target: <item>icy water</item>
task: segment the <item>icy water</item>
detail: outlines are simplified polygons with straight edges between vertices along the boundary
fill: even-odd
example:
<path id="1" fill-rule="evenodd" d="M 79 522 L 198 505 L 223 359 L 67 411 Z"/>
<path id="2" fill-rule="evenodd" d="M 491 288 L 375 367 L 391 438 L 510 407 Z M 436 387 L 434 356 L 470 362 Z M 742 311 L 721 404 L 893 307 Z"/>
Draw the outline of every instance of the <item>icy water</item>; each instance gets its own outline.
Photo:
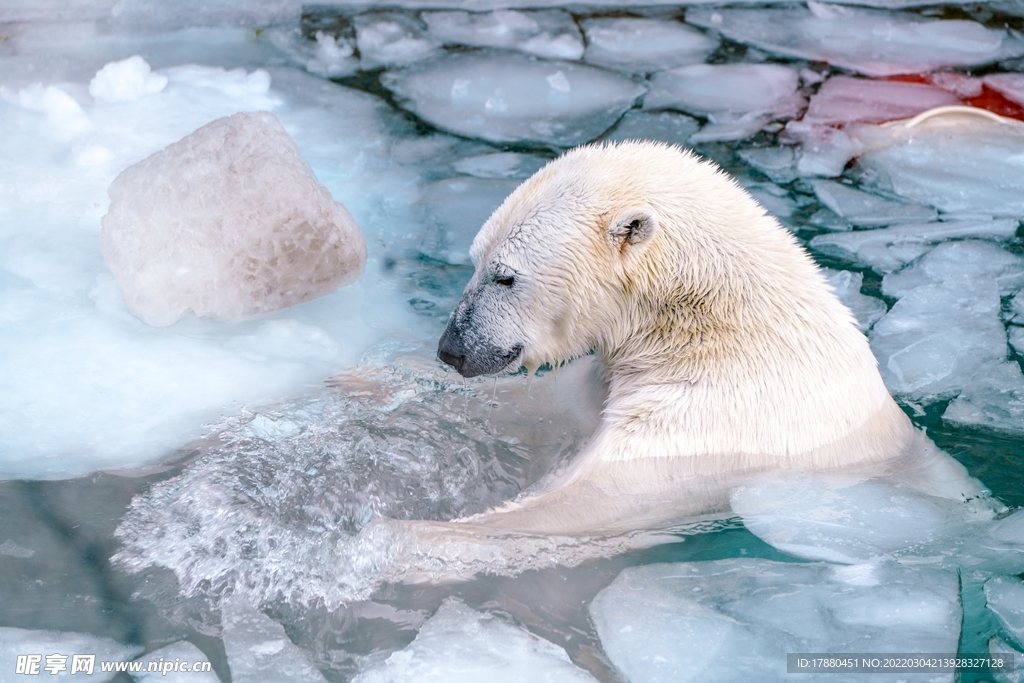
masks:
<path id="1" fill-rule="evenodd" d="M 78 2 L 60 8 L 15 0 L 0 7 L 0 580 L 0 681 L 32 680 L 17 671 L 18 655 L 97 654 L 97 661 L 210 661 L 212 670 L 164 680 L 256 681 L 527 680 L 631 681 L 817 680 L 813 674 L 786 674 L 787 652 L 1015 653 L 1024 667 L 1024 445 L 1024 5 L 1012 0 L 963 6 L 900 2 L 629 6 L 523 3 L 397 2 L 378 9 L 352 5 Z M 537 376 L 464 381 L 432 358 L 438 336 L 471 271 L 467 248 L 478 227 L 512 189 L 560 151 L 588 141 L 648 138 L 684 145 L 722 165 L 809 248 L 868 336 L 887 385 L 913 420 L 1008 507 L 994 516 L 874 482 L 795 478 L 763 481 L 733 495 L 736 517 L 678 531 L 677 542 L 615 554 L 581 542 L 570 566 L 552 563 L 545 545 L 487 563 L 488 574 L 437 585 L 428 566 L 414 575 L 395 558 L 408 542 L 394 526 L 358 535 L 374 518 L 446 520 L 478 512 L 515 496 L 566 464 L 595 427 L 598 407 L 585 400 L 586 362 Z M 369 261 L 360 282 L 299 306 L 234 324 L 186 316 L 170 327 L 151 327 L 132 315 L 99 250 L 109 184 L 122 170 L 218 117 L 254 110 L 275 113 L 319 179 L 350 210 L 367 238 Z M 974 106 L 1007 119 L 952 112 L 907 125 L 899 122 L 951 104 Z M 1021 679 L 984 667 L 959 673 L 961 681 Z M 954 674 L 917 674 L 901 680 L 954 680 Z M 133 680 L 97 670 L 85 680 Z"/>

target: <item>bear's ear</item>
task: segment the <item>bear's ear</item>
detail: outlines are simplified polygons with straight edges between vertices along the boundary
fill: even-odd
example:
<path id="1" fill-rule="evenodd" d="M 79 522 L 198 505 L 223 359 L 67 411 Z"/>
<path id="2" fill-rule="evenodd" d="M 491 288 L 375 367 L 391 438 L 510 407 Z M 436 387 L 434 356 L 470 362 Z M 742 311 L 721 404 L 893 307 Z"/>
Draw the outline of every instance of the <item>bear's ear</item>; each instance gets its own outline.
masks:
<path id="1" fill-rule="evenodd" d="M 611 241 L 621 251 L 649 240 L 657 230 L 658 224 L 657 216 L 654 211 L 646 207 L 630 207 L 617 215 L 611 222 L 608 229 Z"/>

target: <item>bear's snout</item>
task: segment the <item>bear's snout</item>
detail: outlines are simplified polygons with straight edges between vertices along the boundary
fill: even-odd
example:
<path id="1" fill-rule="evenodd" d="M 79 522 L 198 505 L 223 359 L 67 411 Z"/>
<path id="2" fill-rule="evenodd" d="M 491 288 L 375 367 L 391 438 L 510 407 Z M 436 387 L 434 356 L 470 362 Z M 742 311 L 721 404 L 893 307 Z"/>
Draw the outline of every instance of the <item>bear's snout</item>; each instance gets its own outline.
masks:
<path id="1" fill-rule="evenodd" d="M 518 345 L 505 349 L 480 340 L 468 340 L 466 335 L 462 334 L 458 326 L 451 320 L 439 342 L 437 355 L 441 361 L 451 366 L 461 375 L 467 378 L 509 371 L 509 367 L 519 359 L 523 350 L 523 345 Z"/>

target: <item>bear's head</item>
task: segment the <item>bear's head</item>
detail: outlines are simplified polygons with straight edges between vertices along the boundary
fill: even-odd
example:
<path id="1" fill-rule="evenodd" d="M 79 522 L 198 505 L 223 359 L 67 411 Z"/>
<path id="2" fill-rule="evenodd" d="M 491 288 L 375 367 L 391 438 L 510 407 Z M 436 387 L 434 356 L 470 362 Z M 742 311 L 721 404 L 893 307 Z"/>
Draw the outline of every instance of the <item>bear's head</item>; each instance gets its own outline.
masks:
<path id="1" fill-rule="evenodd" d="M 554 160 L 517 188 L 484 224 L 469 250 L 476 269 L 439 343 L 438 356 L 466 377 L 556 365 L 596 351 L 604 364 L 628 356 L 629 366 L 665 364 L 666 353 L 699 339 L 705 348 L 713 335 L 730 345 L 729 330 L 780 301 L 798 302 L 804 295 L 794 291 L 779 297 L 779 288 L 806 289 L 807 278 L 822 279 L 790 234 L 715 165 L 677 147 L 651 141 L 581 146 Z M 792 275 L 804 269 L 803 279 Z M 766 318 L 777 323 L 781 315 Z"/>

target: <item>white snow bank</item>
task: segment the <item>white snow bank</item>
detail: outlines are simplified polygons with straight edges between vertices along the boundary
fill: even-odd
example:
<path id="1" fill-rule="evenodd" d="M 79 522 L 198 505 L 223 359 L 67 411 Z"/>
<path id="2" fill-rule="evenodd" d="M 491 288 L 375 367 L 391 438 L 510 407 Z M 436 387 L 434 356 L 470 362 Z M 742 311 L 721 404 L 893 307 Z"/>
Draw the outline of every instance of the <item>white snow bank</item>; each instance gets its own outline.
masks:
<path id="1" fill-rule="evenodd" d="M 512 49 L 545 58 L 575 60 L 580 58 L 584 51 L 582 36 L 571 15 L 563 9 L 530 11 L 499 10 L 487 13 L 473 13 L 462 11 L 422 12 L 421 17 L 427 24 L 431 36 L 443 43 L 495 48 Z"/>
<path id="2" fill-rule="evenodd" d="M 595 683 L 595 678 L 571 663 L 563 649 L 534 635 L 522 628 L 509 624 L 490 614 L 477 612 L 455 598 L 449 598 L 441 606 L 435 615 L 423 624 L 413 642 L 404 649 L 394 653 L 384 662 L 371 666 L 353 679 L 353 683 L 398 683 L 408 681 L 428 683 L 478 683 L 482 680 L 492 683 L 562 683 Z"/>
<path id="3" fill-rule="evenodd" d="M 601 69 L 565 61 L 542 61 L 515 53 L 474 54 L 452 53 L 439 58 L 385 74 L 381 81 L 414 113 L 442 129 L 494 142 L 538 142 L 568 147 L 592 140 L 609 128 L 645 91 L 644 86 L 629 79 Z"/>
<path id="4" fill-rule="evenodd" d="M 811 239 L 808 246 L 816 252 L 869 266 L 879 273 L 886 274 L 899 269 L 928 252 L 935 244 L 949 240 L 967 238 L 984 238 L 1004 240 L 1014 237 L 1020 222 L 1014 219 L 993 219 L 899 224 L 889 228 L 820 235 Z"/>
<path id="5" fill-rule="evenodd" d="M 128 309 L 153 326 L 173 325 L 189 309 L 199 316 L 235 321 L 286 308 L 322 296 L 360 277 L 366 262 L 366 241 L 351 215 L 317 180 L 298 149 L 272 113 L 241 113 L 215 120 L 120 173 L 110 187 L 111 207 L 102 220 L 101 242 L 104 258 L 122 289 Z"/>
<path id="6" fill-rule="evenodd" d="M 601 66 L 635 72 L 659 71 L 685 65 L 704 62 L 708 55 L 718 47 L 719 40 L 681 22 L 638 18 L 597 18 L 584 21 L 582 27 L 587 38 L 587 47 L 583 60 Z"/>
<path id="7" fill-rule="evenodd" d="M 650 565 L 628 568 L 594 599 L 590 609 L 603 649 L 627 681 L 663 682 L 781 680 L 786 678 L 787 653 L 892 652 L 955 652 L 959 641 L 961 611 L 957 573 L 932 568 L 873 563 L 839 566 L 822 563 L 785 563 L 759 559 L 732 559 L 716 561 Z M 830 681 L 861 681 L 864 674 L 827 674 Z M 905 680 L 934 680 L 921 674 Z"/>
<path id="8" fill-rule="evenodd" d="M 160 92 L 167 84 L 168 78 L 161 74 L 152 73 L 150 65 L 138 54 L 123 60 L 109 63 L 99 70 L 89 85 L 89 92 L 95 99 L 112 102 L 121 102 L 137 100 L 143 97 Z"/>
<path id="9" fill-rule="evenodd" d="M 720 32 L 726 37 L 776 54 L 828 63 L 834 66 L 873 76 L 931 72 L 944 67 L 976 66 L 1024 54 L 1024 40 L 1005 29 L 989 29 L 977 22 L 966 20 L 938 20 L 915 14 L 829 5 L 811 0 L 806 7 L 751 9 L 727 8 L 693 8 L 686 13 L 687 22 Z"/>
<path id="10" fill-rule="evenodd" d="M 389 139 L 379 100 L 292 70 L 275 70 L 272 90 L 270 74 L 192 65 L 157 71 L 169 79 L 164 90 L 130 102 L 96 102 L 86 91 L 94 72 L 77 82 L 41 87 L 62 93 L 89 126 L 71 137 L 44 112 L 22 104 L 19 90 L 0 102 L 0 129 L 21 131 L 4 139 L 0 163 L 0 277 L 5 292 L 0 303 L 0 478 L 74 476 L 102 468 L 139 466 L 167 455 L 204 431 L 204 424 L 238 411 L 241 404 L 274 400 L 302 391 L 352 362 L 381 335 L 381 324 L 416 335 L 420 324 L 394 286 L 375 268 L 356 286 L 259 320 L 230 325 L 188 317 L 174 326 L 157 331 L 130 315 L 100 253 L 100 219 L 107 209 L 106 190 L 119 172 L 212 120 L 238 112 L 273 108 L 324 186 L 355 215 L 368 234 L 391 236 L 407 229 L 418 174 L 391 161 L 381 141 Z M 0 58 L 0 86 L 18 75 L 4 69 Z"/>
<path id="11" fill-rule="evenodd" d="M 41 678 L 49 680 L 88 680 L 102 683 L 113 678 L 118 673 L 101 671 L 100 661 L 130 661 L 143 648 L 118 643 L 109 639 L 82 633 L 0 627 L 0 656 L 7 680 L 37 680 Z M 39 655 L 38 669 L 29 669 L 21 675 L 15 674 L 18 657 L 25 655 Z M 92 672 L 81 668 L 72 676 L 71 671 L 75 663 L 72 656 L 77 654 L 95 655 Z M 66 656 L 66 658 L 53 660 L 54 668 L 47 670 L 48 656 L 54 654 Z"/>
<path id="12" fill-rule="evenodd" d="M 740 139 L 755 133 L 770 121 L 796 115 L 806 103 L 798 92 L 799 78 L 797 71 L 778 65 L 770 64 L 728 64 L 718 65 L 696 64 L 659 73 L 653 76 L 651 90 L 644 99 L 644 109 L 675 109 L 707 117 L 712 124 L 706 127 L 693 139 L 702 141 Z"/>

